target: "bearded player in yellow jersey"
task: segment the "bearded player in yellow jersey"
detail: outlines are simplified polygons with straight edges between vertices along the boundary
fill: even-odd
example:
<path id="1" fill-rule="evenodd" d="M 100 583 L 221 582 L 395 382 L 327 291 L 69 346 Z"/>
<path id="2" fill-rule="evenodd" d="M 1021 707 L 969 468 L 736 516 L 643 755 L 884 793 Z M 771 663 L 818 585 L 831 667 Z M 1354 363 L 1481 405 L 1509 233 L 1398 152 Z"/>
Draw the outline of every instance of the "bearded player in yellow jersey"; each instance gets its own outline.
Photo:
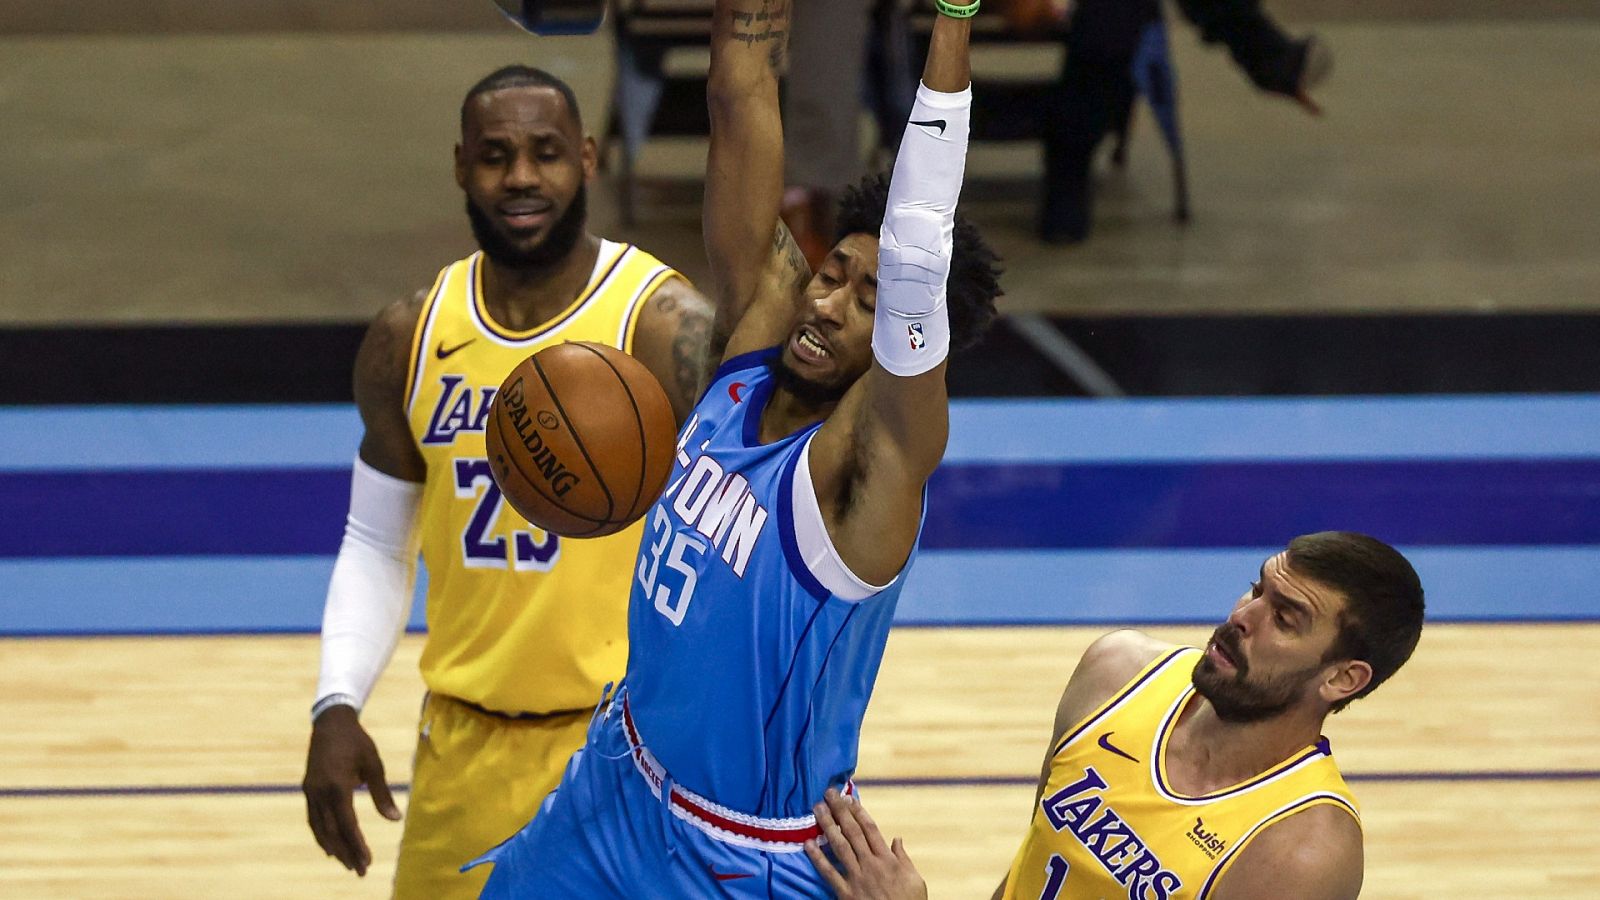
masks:
<path id="1" fill-rule="evenodd" d="M 640 525 L 598 540 L 564 540 L 528 524 L 503 503 L 485 458 L 484 425 L 494 391 L 515 364 L 545 346 L 569 340 L 599 341 L 632 353 L 662 381 L 679 420 L 693 406 L 716 357 L 716 309 L 671 269 L 636 247 L 600 239 L 586 230 L 586 184 L 596 173 L 596 143 L 585 135 L 574 95 L 565 83 L 543 71 L 514 65 L 494 72 L 470 89 L 463 103 L 454 171 L 480 251 L 443 269 L 430 291 L 384 309 L 369 329 L 356 360 L 355 394 L 365 431 L 354 467 L 349 520 L 330 583 L 323 624 L 321 669 L 304 784 L 310 827 L 323 850 L 363 876 L 372 858 L 355 814 L 352 793 L 363 782 L 386 819 L 402 818 L 385 784 L 384 765 L 357 716 L 405 629 L 419 547 L 428 570 L 427 634 L 420 665 L 429 692 L 421 716 L 394 893 L 403 898 L 476 897 L 487 872 L 458 874 L 459 866 L 513 833 L 532 816 L 583 739 L 593 704 L 606 682 L 620 679 L 626 660 L 626 606 Z"/>
<path id="2" fill-rule="evenodd" d="M 1127 898 L 1131 900 L 1351 900 L 1359 895 L 1364 873 L 1360 815 L 1320 731 L 1326 716 L 1374 690 L 1408 659 L 1420 638 L 1424 605 L 1421 582 L 1403 555 L 1372 537 L 1348 532 L 1326 532 L 1298 537 L 1270 559 L 1204 648 L 1170 646 L 1133 631 L 1108 633 L 1086 650 L 1061 697 L 1026 836 L 994 898 Z M 831 795 L 816 810 L 833 858 L 811 845 L 806 851 L 840 897 L 879 900 L 926 897 L 926 888 L 899 841 L 887 846 L 863 808 Z"/>

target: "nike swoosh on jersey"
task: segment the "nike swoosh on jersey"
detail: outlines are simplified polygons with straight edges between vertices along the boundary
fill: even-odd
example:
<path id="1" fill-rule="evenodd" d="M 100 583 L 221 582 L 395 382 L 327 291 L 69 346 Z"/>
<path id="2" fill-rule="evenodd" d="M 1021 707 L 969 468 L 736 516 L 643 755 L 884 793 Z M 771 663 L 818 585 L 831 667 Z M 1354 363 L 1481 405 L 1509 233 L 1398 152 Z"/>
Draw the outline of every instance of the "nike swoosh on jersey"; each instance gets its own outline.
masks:
<path id="1" fill-rule="evenodd" d="M 714 866 L 707 865 L 710 873 L 716 881 L 722 882 L 752 877 L 751 873 L 728 873 L 718 872 Z"/>
<path id="2" fill-rule="evenodd" d="M 1097 742 L 1101 748 L 1136 763 L 1141 761 L 1126 752 L 1112 745 L 1108 740 L 1115 732 L 1106 732 L 1100 736 Z"/>
<path id="3" fill-rule="evenodd" d="M 442 360 L 447 358 L 474 342 L 477 339 L 473 338 L 465 341 L 451 348 L 446 349 L 442 341 L 436 349 L 436 358 Z"/>
<path id="4" fill-rule="evenodd" d="M 930 127 L 937 127 L 940 137 L 942 135 L 947 126 L 947 120 L 943 119 L 933 119 L 935 120 L 920 121 L 912 120 L 908 124 Z"/>
<path id="5" fill-rule="evenodd" d="M 744 382 L 734 382 L 729 386 L 728 391 L 730 398 L 736 403 L 742 402 L 743 389 L 747 386 Z"/>

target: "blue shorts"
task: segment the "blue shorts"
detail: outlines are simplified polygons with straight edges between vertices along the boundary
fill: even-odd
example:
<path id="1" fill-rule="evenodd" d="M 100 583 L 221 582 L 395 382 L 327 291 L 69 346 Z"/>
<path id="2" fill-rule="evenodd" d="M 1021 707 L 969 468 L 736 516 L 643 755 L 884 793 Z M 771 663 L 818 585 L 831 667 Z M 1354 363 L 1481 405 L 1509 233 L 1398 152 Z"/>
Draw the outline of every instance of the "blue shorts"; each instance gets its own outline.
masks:
<path id="1" fill-rule="evenodd" d="M 833 896 L 798 844 L 778 842 L 781 851 L 755 845 L 769 842 L 749 841 L 722 833 L 681 809 L 674 811 L 656 795 L 633 754 L 620 703 L 613 703 L 609 711 L 594 718 L 586 745 L 571 757 L 559 787 L 547 797 L 534 820 L 513 836 L 466 867 L 492 862 L 494 867 L 480 897 L 489 900 L 508 898 L 760 898 L 828 898 Z M 672 784 L 667 779 L 662 796 L 671 796 Z"/>

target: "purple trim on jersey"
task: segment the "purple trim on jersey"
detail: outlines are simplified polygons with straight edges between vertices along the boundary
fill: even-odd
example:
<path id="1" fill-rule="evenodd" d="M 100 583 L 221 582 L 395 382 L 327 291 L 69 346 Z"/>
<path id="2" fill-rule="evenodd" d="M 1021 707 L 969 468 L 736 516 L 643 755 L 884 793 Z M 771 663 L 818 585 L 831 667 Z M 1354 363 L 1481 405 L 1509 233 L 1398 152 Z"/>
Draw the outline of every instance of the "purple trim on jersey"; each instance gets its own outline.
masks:
<path id="1" fill-rule="evenodd" d="M 483 256 L 481 251 L 473 256 L 467 283 L 468 287 L 467 302 L 471 316 L 486 332 L 504 342 L 515 345 L 532 343 L 570 321 L 604 291 L 613 275 L 619 270 L 622 262 L 634 249 L 633 245 L 623 243 L 622 249 L 592 286 L 586 285 L 564 314 L 553 320 L 541 324 L 525 334 L 519 335 L 501 326 L 489 317 L 486 300 L 482 296 L 480 262 Z M 657 273 L 652 272 L 649 278 L 654 278 Z"/>
<path id="2" fill-rule="evenodd" d="M 775 379 L 769 375 L 750 387 L 739 402 L 745 407 L 740 436 L 743 446 L 750 448 L 761 446 L 760 435 L 761 417 L 775 387 Z M 802 432 L 797 432 L 779 439 L 784 441 Z"/>
<path id="3" fill-rule="evenodd" d="M 1062 739 L 1055 747 L 1052 756 L 1059 754 L 1070 742 L 1095 725 L 1118 704 L 1139 690 L 1145 683 L 1165 669 L 1176 657 L 1194 648 L 1181 647 L 1170 652 L 1140 677 L 1127 685 L 1109 701 L 1103 705 L 1102 711 L 1088 719 Z"/>
<path id="4" fill-rule="evenodd" d="M 1182 794 L 1166 783 L 1162 775 L 1162 749 L 1180 714 L 1194 692 L 1192 685 L 1182 693 L 1167 715 L 1157 732 L 1152 750 L 1151 770 L 1154 782 L 1159 792 L 1168 798 L 1181 801 L 1210 801 L 1246 792 L 1267 782 L 1289 773 L 1313 758 L 1331 756 L 1331 744 L 1323 736 L 1298 755 L 1236 786 L 1213 793 L 1194 796 Z"/>
<path id="5" fill-rule="evenodd" d="M 784 556 L 793 575 L 799 584 L 820 603 L 832 597 L 831 591 L 822 584 L 811 571 L 800 553 L 794 528 L 793 485 L 796 467 L 805 455 L 802 441 L 802 450 L 795 453 L 784 466 L 779 480 L 777 522 Z"/>
<path id="6" fill-rule="evenodd" d="M 408 418 L 420 393 L 427 362 L 426 355 L 438 309 L 442 306 L 441 297 L 447 286 L 450 278 L 450 267 L 446 267 L 440 274 L 432 291 L 427 298 L 422 314 L 421 327 L 416 336 L 415 358 L 410 389 L 406 398 L 404 408 Z"/>
<path id="7" fill-rule="evenodd" d="M 1333 793 L 1319 792 L 1301 798 L 1293 803 L 1274 812 L 1265 817 L 1259 822 L 1222 857 L 1218 861 L 1196 895 L 1196 900 L 1206 900 L 1228 862 L 1253 840 L 1257 833 L 1270 822 L 1274 822 L 1293 814 L 1300 807 L 1312 805 L 1319 801 L 1331 800 L 1347 810 L 1360 823 L 1359 812 L 1343 798 Z"/>

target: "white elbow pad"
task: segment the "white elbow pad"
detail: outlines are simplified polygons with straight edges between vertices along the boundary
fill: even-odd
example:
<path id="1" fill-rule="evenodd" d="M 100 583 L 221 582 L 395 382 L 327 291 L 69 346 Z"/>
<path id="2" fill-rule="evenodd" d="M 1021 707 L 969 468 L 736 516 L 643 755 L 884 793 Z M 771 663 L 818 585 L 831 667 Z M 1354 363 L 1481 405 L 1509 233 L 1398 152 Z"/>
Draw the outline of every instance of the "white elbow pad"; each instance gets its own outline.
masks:
<path id="1" fill-rule="evenodd" d="M 423 485 L 388 476 L 357 459 L 353 467 L 350 507 L 345 532 L 330 581 L 322 625 L 322 654 L 317 694 L 319 710 L 335 697 L 359 710 L 364 705 L 403 633 L 411 604 L 418 548 L 417 513 Z"/>
<path id="2" fill-rule="evenodd" d="M 880 237 L 877 303 L 873 337 L 874 356 L 887 371 L 900 376 L 918 375 L 935 367 L 948 356 L 950 337 L 945 297 L 953 250 L 954 215 L 963 180 L 971 107 L 970 89 L 957 93 L 940 93 L 920 85 L 891 179 L 888 201 Z"/>

